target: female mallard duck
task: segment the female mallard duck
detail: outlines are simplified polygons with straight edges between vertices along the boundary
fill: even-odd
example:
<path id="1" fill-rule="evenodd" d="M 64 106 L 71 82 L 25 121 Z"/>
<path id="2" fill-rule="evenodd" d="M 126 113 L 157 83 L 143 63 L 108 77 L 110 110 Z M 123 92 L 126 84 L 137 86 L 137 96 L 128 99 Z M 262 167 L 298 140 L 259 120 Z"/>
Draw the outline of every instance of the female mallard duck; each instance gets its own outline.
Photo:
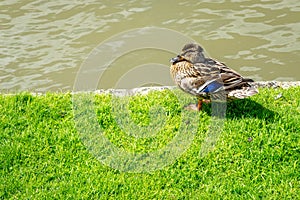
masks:
<path id="1" fill-rule="evenodd" d="M 245 78 L 239 74 L 222 63 L 210 58 L 206 58 L 203 53 L 203 49 L 199 45 L 192 43 L 185 45 L 182 50 L 182 53 L 176 57 L 171 59 L 170 61 L 172 64 L 170 70 L 171 75 L 176 84 L 184 91 L 197 97 L 198 97 L 198 104 L 197 106 L 198 110 L 201 110 L 202 102 L 208 102 L 210 97 L 210 96 L 214 96 L 214 99 L 218 99 L 218 94 L 223 94 L 225 93 L 226 97 L 232 99 L 236 98 L 241 99 L 251 96 L 259 92 L 258 90 L 250 85 L 248 82 L 255 82 L 251 79 Z"/>

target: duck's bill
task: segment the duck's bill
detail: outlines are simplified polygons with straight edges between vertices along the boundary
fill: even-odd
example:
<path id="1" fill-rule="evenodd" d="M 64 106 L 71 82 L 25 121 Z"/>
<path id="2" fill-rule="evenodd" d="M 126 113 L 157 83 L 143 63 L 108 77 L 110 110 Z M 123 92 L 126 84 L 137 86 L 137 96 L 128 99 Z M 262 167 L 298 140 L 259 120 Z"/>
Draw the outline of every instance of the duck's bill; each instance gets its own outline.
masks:
<path id="1" fill-rule="evenodd" d="M 170 59 L 170 62 L 173 63 L 183 60 L 183 57 L 179 55 L 175 57 Z"/>

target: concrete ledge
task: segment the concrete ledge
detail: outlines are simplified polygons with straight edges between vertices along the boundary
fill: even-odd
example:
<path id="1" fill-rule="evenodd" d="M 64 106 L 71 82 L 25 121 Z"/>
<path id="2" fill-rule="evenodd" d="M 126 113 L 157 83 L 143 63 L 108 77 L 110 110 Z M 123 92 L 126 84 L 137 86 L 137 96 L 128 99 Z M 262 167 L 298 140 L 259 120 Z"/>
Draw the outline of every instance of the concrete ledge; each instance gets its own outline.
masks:
<path id="1" fill-rule="evenodd" d="M 256 82 L 250 84 L 253 85 L 257 87 L 261 87 L 265 88 L 263 87 L 274 88 L 281 88 L 286 89 L 290 87 L 295 87 L 300 86 L 300 81 L 294 81 L 290 82 L 292 81 L 287 82 L 275 81 L 260 81 Z"/>
<path id="2" fill-rule="evenodd" d="M 172 90 L 173 89 L 178 88 L 175 86 L 160 86 L 158 87 L 144 87 L 129 89 L 108 89 L 106 90 L 102 89 L 94 91 L 94 93 L 99 94 L 111 94 L 117 96 L 127 96 L 139 94 L 145 95 L 151 91 L 160 91 L 168 89 Z M 250 84 L 254 86 L 254 87 L 263 88 L 281 88 L 286 89 L 290 87 L 295 87 L 300 86 L 300 81 L 290 82 L 270 81 L 260 81 L 258 82 L 254 82 Z"/>
<path id="3" fill-rule="evenodd" d="M 134 95 L 139 94 L 145 95 L 151 91 L 160 91 L 168 89 L 172 90 L 178 87 L 176 86 L 159 86 L 155 87 L 144 87 L 129 89 L 101 89 L 93 91 L 72 92 L 68 92 L 72 94 L 81 93 L 92 93 L 90 92 L 97 94 L 111 94 L 115 96 L 130 96 Z M 299 87 L 300 85 L 300 81 L 283 82 L 277 81 L 260 81 L 251 83 L 249 83 L 255 87 L 260 88 L 281 88 L 286 89 L 292 87 Z M 39 96 L 39 95 L 43 95 L 46 93 L 35 92 L 31 92 L 31 94 Z M 14 95 L 18 93 L 9 93 L 7 90 L 7 93 L 2 93 L 2 94 L 7 95 Z M 1 94 L 1 90 L 0 93 Z"/>

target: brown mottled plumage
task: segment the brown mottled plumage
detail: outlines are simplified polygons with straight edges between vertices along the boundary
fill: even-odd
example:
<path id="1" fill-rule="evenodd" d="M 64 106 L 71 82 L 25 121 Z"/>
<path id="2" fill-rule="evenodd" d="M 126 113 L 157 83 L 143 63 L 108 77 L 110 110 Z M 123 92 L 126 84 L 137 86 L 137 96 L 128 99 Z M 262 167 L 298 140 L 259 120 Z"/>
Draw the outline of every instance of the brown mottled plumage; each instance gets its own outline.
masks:
<path id="1" fill-rule="evenodd" d="M 255 94 L 259 91 L 247 82 L 253 82 L 253 79 L 244 78 L 239 74 L 222 63 L 210 58 L 206 58 L 203 53 L 203 48 L 196 44 L 192 43 L 185 45 L 182 50 L 182 53 L 176 57 L 171 59 L 170 61 L 172 64 L 170 70 L 171 75 L 173 79 L 180 89 L 188 93 L 198 97 L 198 110 L 200 110 L 203 102 L 211 96 L 214 96 L 214 99 L 218 99 L 218 94 L 220 97 L 224 94 L 229 98 L 237 98 L 242 99 Z"/>

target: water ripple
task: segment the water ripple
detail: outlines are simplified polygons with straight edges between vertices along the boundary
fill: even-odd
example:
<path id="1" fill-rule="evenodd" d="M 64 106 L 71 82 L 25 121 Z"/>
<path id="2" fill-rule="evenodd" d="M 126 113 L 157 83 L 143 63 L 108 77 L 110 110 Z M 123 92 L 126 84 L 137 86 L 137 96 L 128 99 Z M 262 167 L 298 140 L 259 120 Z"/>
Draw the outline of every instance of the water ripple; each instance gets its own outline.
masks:
<path id="1" fill-rule="evenodd" d="M 0 57 L 1 61 L 0 72 L 0 89 L 11 90 L 44 90 L 71 89 L 77 71 L 83 61 L 98 44 L 111 36 L 125 30 L 149 26 L 155 26 L 173 29 L 192 37 L 203 45 L 210 55 L 228 63 L 250 77 L 267 80 L 273 79 L 299 80 L 298 66 L 300 60 L 300 24 L 299 20 L 300 2 L 296 0 L 268 1 L 253 1 L 233 0 L 229 2 L 222 0 L 184 1 L 165 2 L 133 1 L 128 2 L 108 1 L 99 2 L 94 0 L 82 1 L 77 0 L 72 2 L 39 0 L 31 2 L 4 0 L 1 4 L 1 11 Z M 162 57 L 161 64 L 168 64 L 168 58 Z M 125 66 L 131 63 L 124 63 Z"/>

